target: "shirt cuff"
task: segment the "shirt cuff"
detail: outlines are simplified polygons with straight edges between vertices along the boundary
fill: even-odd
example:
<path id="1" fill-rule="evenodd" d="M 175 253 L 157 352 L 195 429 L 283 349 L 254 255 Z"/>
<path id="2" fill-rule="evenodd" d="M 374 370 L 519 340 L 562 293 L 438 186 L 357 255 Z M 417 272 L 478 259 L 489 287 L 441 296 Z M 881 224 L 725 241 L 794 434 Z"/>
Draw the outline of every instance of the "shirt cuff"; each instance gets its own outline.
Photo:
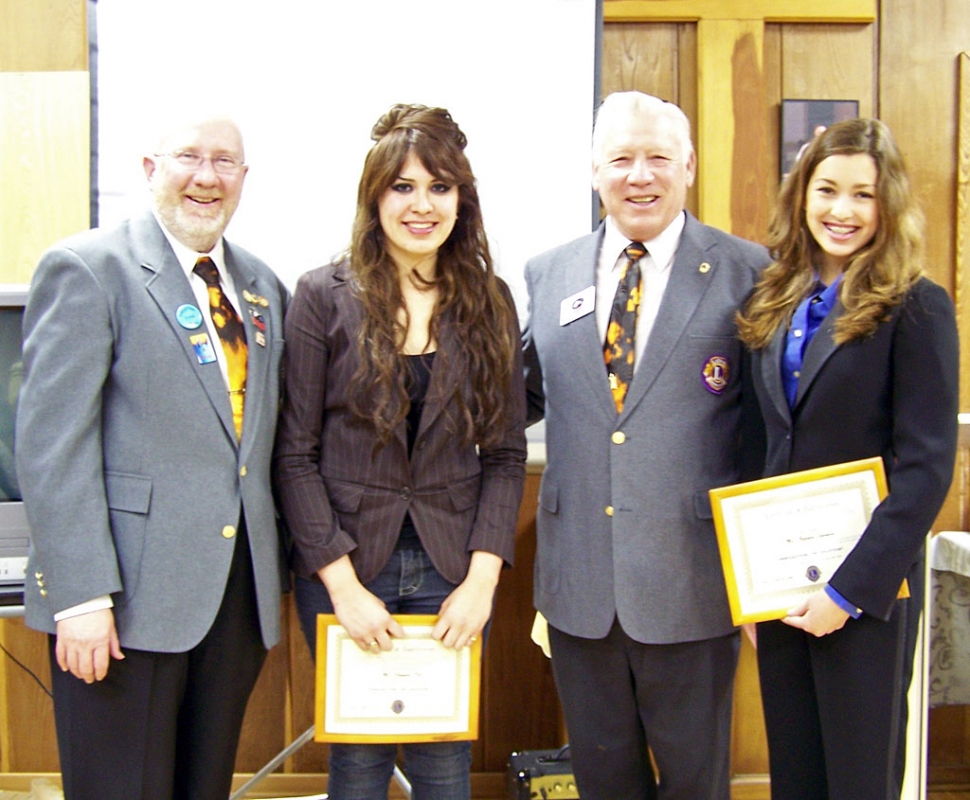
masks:
<path id="1" fill-rule="evenodd" d="M 858 619 L 863 613 L 862 609 L 855 606 L 851 603 L 832 587 L 826 584 L 824 591 L 831 600 L 854 619 Z"/>
<path id="2" fill-rule="evenodd" d="M 113 601 L 110 595 L 105 595 L 63 610 L 54 615 L 55 622 L 72 617 L 105 609 L 113 608 Z"/>

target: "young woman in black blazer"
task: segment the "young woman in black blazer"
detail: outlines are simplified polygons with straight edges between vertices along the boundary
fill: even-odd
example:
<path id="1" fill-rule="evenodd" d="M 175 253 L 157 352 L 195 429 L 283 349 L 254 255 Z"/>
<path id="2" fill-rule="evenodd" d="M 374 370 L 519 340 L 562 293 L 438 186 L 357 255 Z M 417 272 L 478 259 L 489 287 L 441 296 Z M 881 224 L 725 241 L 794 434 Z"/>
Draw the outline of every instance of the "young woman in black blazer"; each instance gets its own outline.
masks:
<path id="1" fill-rule="evenodd" d="M 782 620 L 757 624 L 758 661 L 768 738 L 772 794 L 774 800 L 882 800 L 899 797 L 903 778 L 908 690 L 923 592 L 923 543 L 950 486 L 957 438 L 958 343 L 953 304 L 944 290 L 923 275 L 922 219 L 912 196 L 903 162 L 887 127 L 877 120 L 855 119 L 830 126 L 813 141 L 784 181 L 768 239 L 775 262 L 767 269 L 738 319 L 741 338 L 752 349 L 754 379 L 768 438 L 766 477 L 881 455 L 888 476 L 889 494 L 876 509 L 860 540 L 828 582 Z M 903 579 L 909 580 L 910 598 L 897 599 Z"/>

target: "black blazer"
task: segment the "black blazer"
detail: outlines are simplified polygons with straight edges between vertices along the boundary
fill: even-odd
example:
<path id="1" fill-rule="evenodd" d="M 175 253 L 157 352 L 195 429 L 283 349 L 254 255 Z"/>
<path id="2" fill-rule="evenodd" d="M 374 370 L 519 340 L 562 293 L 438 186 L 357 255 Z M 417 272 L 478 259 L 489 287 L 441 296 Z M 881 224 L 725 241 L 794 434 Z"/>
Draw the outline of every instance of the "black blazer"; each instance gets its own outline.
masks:
<path id="1" fill-rule="evenodd" d="M 767 348 L 754 353 L 753 377 L 765 422 L 768 445 L 765 475 L 770 476 L 876 456 L 882 456 L 891 492 L 877 508 L 862 538 L 829 582 L 842 596 L 871 615 L 888 620 L 901 583 L 913 566 L 950 486 L 956 450 L 959 371 L 958 339 L 952 300 L 941 287 L 924 278 L 909 291 L 902 304 L 868 337 L 836 347 L 832 337 L 833 325 L 844 309 L 838 303 L 824 321 L 806 351 L 794 409 L 790 411 L 782 386 L 781 361 L 787 331 L 783 325 Z"/>

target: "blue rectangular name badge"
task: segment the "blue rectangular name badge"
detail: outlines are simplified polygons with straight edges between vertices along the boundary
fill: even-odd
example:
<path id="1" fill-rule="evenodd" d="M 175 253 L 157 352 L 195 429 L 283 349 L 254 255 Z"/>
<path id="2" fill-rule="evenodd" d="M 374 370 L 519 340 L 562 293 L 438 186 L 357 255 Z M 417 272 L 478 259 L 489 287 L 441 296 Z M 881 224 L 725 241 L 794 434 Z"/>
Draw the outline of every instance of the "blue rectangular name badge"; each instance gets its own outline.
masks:
<path id="1" fill-rule="evenodd" d="M 207 333 L 201 333 L 190 336 L 190 340 L 200 364 L 204 364 L 211 363 L 216 361 L 216 355 Z"/>

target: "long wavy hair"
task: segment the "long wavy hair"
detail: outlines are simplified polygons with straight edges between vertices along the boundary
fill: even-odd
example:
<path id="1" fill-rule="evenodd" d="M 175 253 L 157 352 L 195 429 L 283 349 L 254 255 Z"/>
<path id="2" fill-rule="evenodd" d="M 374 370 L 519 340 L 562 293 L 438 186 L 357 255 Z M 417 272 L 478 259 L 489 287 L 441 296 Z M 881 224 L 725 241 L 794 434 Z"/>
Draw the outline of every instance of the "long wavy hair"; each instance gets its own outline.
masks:
<path id="1" fill-rule="evenodd" d="M 768 345 L 779 326 L 788 324 L 795 309 L 812 287 L 820 249 L 806 223 L 806 195 L 808 186 L 820 162 L 833 155 L 867 154 L 873 158 L 877 171 L 876 194 L 878 226 L 874 237 L 847 260 L 838 296 L 845 310 L 836 323 L 833 336 L 837 345 L 871 335 L 923 273 L 923 217 L 912 194 L 902 158 L 887 126 L 877 119 L 854 119 L 834 124 L 815 138 L 784 180 L 766 242 L 775 260 L 764 272 L 745 308 L 737 317 L 740 339 L 756 350 Z"/>
<path id="2" fill-rule="evenodd" d="M 459 189 L 458 217 L 451 233 L 437 253 L 436 276 L 430 284 L 413 271 L 415 284 L 435 287 L 439 294 L 430 325 L 430 339 L 436 342 L 443 320 L 454 328 L 458 351 L 449 367 L 465 371 L 452 392 L 461 418 L 453 421 L 463 441 L 487 447 L 503 436 L 508 420 L 507 398 L 514 366 L 514 305 L 495 275 L 484 228 L 475 179 L 465 152 L 466 138 L 446 109 L 397 104 L 377 121 L 370 136 L 375 143 L 366 158 L 358 190 L 357 207 L 348 257 L 363 315 L 358 338 L 360 364 L 351 381 L 352 411 L 377 429 L 378 445 L 386 444 L 408 412 L 407 368 L 400 354 L 409 322 L 399 282 L 399 271 L 387 250 L 377 208 L 380 197 L 398 178 L 408 155 L 413 153 L 433 177 Z M 436 360 L 447 356 L 439 350 Z"/>

